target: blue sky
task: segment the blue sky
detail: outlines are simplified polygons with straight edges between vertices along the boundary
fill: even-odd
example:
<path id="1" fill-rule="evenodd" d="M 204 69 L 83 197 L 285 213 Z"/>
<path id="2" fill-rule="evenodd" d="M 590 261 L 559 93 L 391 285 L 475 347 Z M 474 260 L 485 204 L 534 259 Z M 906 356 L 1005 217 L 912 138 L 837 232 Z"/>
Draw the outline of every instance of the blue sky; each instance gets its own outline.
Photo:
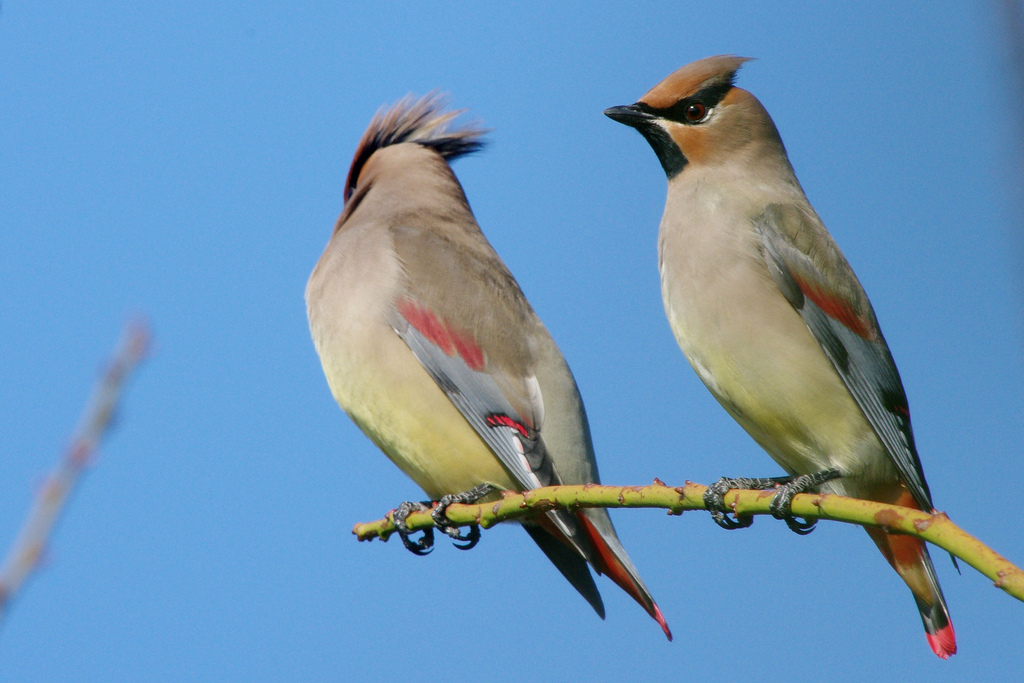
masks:
<path id="1" fill-rule="evenodd" d="M 1019 494 L 1024 487 L 1024 338 L 1019 143 L 1004 35 L 994 3 L 714 3 L 515 3 L 499 9 L 444 3 L 197 4 L 100 2 L 54 6 L 10 0 L 0 15 L 0 544 L 12 540 L 40 479 L 58 455 L 125 318 L 139 311 L 151 317 L 156 352 L 131 386 L 119 424 L 59 528 L 42 571 L 28 586 L 0 629 L 0 681 L 393 680 L 420 678 L 627 680 L 683 675 L 768 680 L 889 680 L 1010 680 L 1019 678 L 1024 608 L 967 566 L 959 577 L 941 551 L 934 555 L 959 639 L 960 654 L 942 663 L 927 648 L 911 596 L 859 528 L 827 523 L 805 539 L 764 518 L 744 532 L 722 532 L 701 512 L 671 518 L 659 511 L 613 512 L 620 536 L 675 632 L 674 643 L 612 582 L 599 579 L 609 616 L 602 623 L 516 527 L 492 529 L 472 553 L 442 543 L 428 558 L 413 557 L 396 542 L 357 544 L 349 529 L 421 493 L 364 438 L 332 401 L 309 337 L 302 291 L 342 205 L 342 184 L 357 141 L 376 109 L 405 95 L 440 88 L 493 131 L 487 150 L 454 165 L 481 225 L 564 351 L 585 399 L 605 483 L 709 482 L 722 475 L 775 475 L 781 471 L 716 404 L 687 365 L 663 319 L 654 243 L 665 194 L 664 174 L 643 138 L 600 114 L 608 106 L 631 103 L 672 69 L 720 52 L 755 57 L 738 78 L 772 113 L 803 186 L 870 294 L 907 389 L 922 461 L 937 507 L 1019 565 L 1024 559 Z"/>

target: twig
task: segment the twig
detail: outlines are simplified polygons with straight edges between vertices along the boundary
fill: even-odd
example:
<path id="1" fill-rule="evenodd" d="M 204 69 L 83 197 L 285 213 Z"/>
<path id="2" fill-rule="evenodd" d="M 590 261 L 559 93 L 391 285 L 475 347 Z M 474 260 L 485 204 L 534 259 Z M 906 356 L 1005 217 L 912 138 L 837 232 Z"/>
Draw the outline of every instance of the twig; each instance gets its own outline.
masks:
<path id="1" fill-rule="evenodd" d="M 69 446 L 56 466 L 39 489 L 26 519 L 0 570 L 0 619 L 5 615 L 8 605 L 37 566 L 53 529 L 82 474 L 89 465 L 100 441 L 108 431 L 115 414 L 124 383 L 149 349 L 150 334 L 145 321 L 137 320 L 127 323 L 118 348 L 95 388 Z"/>
<path id="2" fill-rule="evenodd" d="M 948 551 L 994 581 L 995 585 L 1019 600 L 1024 601 L 1024 572 L 987 546 L 952 523 L 944 513 L 929 514 L 908 508 L 826 494 L 799 494 L 793 498 L 793 514 L 803 517 L 882 527 L 889 531 L 903 533 L 918 537 Z M 588 507 L 623 508 L 665 508 L 672 514 L 705 509 L 703 499 L 705 486 L 690 482 L 682 487 L 670 487 L 656 480 L 651 486 L 625 487 L 591 485 L 546 487 L 521 493 L 505 492 L 502 499 L 496 502 L 472 505 L 452 504 L 447 511 L 448 520 L 460 526 L 475 524 L 488 528 L 500 522 L 533 516 L 552 509 L 574 509 Z M 739 516 L 768 514 L 773 491 L 732 490 L 725 497 L 725 501 Z M 352 532 L 362 541 L 378 537 L 385 541 L 395 531 L 390 512 L 386 518 L 373 522 L 355 525 Z M 410 530 L 422 530 L 434 525 L 429 512 L 416 512 L 406 519 Z"/>

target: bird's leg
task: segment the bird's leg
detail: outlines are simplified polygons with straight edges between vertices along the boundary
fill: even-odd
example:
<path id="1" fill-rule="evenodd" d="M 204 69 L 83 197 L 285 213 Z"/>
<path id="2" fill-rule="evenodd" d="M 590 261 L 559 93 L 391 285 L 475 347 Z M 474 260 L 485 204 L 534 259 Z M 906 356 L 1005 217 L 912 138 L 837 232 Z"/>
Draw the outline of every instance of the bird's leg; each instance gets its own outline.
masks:
<path id="1" fill-rule="evenodd" d="M 423 503 L 406 501 L 400 504 L 393 512 L 394 525 L 405 547 L 411 552 L 419 556 L 427 555 L 432 549 L 434 542 L 433 528 L 427 528 L 423 530 L 423 535 L 417 542 L 410 539 L 411 532 L 406 524 L 406 519 L 411 512 L 430 510 L 429 503 Z"/>
<path id="2" fill-rule="evenodd" d="M 796 533 L 802 535 L 808 534 L 815 528 L 816 520 L 800 520 L 792 515 L 792 500 L 794 495 L 811 490 L 826 482 L 841 477 L 840 471 L 834 468 L 809 474 L 785 478 L 789 481 L 781 482 L 778 491 L 770 503 L 769 510 L 774 518 L 784 520 L 789 528 Z"/>
<path id="3" fill-rule="evenodd" d="M 448 520 L 446 514 L 448 506 L 454 503 L 471 504 L 495 490 L 492 485 L 484 483 L 478 485 L 467 491 L 457 494 L 449 494 L 442 497 L 432 511 L 431 515 L 436 526 L 455 541 L 464 541 L 465 545 L 454 544 L 457 549 L 466 550 L 473 548 L 478 542 L 480 538 L 480 530 L 477 524 L 470 525 L 467 535 L 462 535 L 458 526 L 451 524 Z"/>
<path id="4" fill-rule="evenodd" d="M 756 478 L 732 478 L 722 477 L 718 481 L 707 487 L 703 499 L 706 508 L 711 515 L 714 522 L 724 529 L 730 530 L 749 527 L 753 522 L 753 516 L 737 517 L 733 519 L 727 515 L 731 510 L 724 504 L 724 496 L 730 489 L 759 490 L 765 490 L 790 481 L 792 477 Z"/>

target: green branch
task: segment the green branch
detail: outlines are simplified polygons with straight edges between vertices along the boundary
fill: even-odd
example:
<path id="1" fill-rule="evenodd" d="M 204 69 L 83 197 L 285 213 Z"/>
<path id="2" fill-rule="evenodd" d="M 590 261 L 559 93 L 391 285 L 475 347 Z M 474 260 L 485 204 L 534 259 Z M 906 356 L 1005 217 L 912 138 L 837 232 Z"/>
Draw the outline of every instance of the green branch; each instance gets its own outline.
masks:
<path id="1" fill-rule="evenodd" d="M 943 549 L 965 562 L 993 581 L 995 585 L 1019 600 L 1024 601 L 1024 572 L 980 541 L 951 522 L 945 513 L 930 514 L 908 508 L 826 494 L 799 494 L 793 498 L 792 510 L 796 516 L 878 527 L 918 537 Z M 504 492 L 501 500 L 475 505 L 452 504 L 447 511 L 448 520 L 459 526 L 477 525 L 488 528 L 500 522 L 526 518 L 554 509 L 575 509 L 587 507 L 622 508 L 664 508 L 674 515 L 689 510 L 705 510 L 703 499 L 706 486 L 689 482 L 683 487 L 670 487 L 656 480 L 651 486 L 622 487 L 593 485 L 545 487 L 520 493 Z M 774 491 L 732 490 L 725 497 L 725 503 L 740 516 L 767 514 Z M 379 538 L 386 540 L 395 530 L 391 512 L 383 520 L 355 525 L 353 532 L 361 541 Z M 429 512 L 416 512 L 406 519 L 410 530 L 421 530 L 434 526 Z"/>

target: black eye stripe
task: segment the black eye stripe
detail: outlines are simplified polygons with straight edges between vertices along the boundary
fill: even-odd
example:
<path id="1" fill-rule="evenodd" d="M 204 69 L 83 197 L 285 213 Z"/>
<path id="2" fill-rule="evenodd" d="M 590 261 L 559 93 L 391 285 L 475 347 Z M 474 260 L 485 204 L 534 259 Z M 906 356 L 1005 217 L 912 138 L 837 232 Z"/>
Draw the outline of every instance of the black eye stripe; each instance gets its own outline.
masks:
<path id="1" fill-rule="evenodd" d="M 693 105 L 701 105 L 708 111 L 712 110 L 725 96 L 733 87 L 731 81 L 713 83 L 706 86 L 691 96 L 679 100 L 669 107 L 657 109 L 642 103 L 636 105 L 647 113 L 686 125 L 693 125 L 701 123 L 706 117 L 694 120 L 687 116 L 687 110 Z"/>

